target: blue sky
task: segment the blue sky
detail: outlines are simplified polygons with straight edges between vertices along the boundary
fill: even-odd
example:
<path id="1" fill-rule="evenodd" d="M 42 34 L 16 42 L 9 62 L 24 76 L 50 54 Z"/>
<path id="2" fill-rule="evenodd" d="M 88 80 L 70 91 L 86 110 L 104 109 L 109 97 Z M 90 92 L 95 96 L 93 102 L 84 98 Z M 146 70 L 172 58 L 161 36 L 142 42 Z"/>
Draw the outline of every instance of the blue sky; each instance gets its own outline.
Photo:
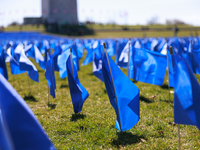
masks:
<path id="1" fill-rule="evenodd" d="M 127 24 L 131 25 L 142 24 L 146 24 L 151 18 L 155 17 L 161 23 L 165 23 L 166 19 L 179 19 L 187 23 L 200 26 L 200 0 L 77 0 L 78 10 L 78 17 L 79 21 L 83 22 L 87 20 L 92 21 L 104 23 L 108 23 Z M 41 17 L 41 0 L 0 0 L 0 24 L 5 26 L 14 21 L 22 23 L 23 21 L 23 17 Z"/>

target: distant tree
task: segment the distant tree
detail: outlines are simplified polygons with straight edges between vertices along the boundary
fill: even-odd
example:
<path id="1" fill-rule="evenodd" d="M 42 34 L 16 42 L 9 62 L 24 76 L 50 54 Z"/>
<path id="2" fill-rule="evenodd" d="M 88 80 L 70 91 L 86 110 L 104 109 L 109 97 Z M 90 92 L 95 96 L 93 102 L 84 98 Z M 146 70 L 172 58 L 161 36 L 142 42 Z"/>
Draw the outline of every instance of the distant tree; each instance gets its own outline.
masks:
<path id="1" fill-rule="evenodd" d="M 15 21 L 11 23 L 10 26 L 14 26 L 19 25 L 19 23 Z"/>
<path id="2" fill-rule="evenodd" d="M 147 25 L 154 25 L 159 24 L 158 20 L 159 20 L 157 16 L 152 17 L 150 20 L 147 21 Z"/>
<path id="3" fill-rule="evenodd" d="M 174 20 L 166 20 L 166 25 L 188 25 L 188 24 L 181 20 L 177 19 L 172 19 Z"/>

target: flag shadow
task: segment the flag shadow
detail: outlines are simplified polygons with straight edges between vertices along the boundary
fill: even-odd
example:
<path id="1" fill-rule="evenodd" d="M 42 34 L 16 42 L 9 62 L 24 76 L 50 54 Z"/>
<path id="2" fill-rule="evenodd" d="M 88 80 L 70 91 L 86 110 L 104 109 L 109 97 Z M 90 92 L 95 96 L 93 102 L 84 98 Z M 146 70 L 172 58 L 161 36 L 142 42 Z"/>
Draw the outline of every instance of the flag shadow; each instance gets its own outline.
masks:
<path id="1" fill-rule="evenodd" d="M 162 84 L 164 85 L 160 86 L 162 89 L 168 89 L 168 85 L 166 84 Z M 170 89 L 173 89 L 171 86 Z"/>
<path id="2" fill-rule="evenodd" d="M 114 139 L 112 139 L 112 145 L 117 146 L 115 147 L 120 148 L 122 146 L 123 146 L 139 143 L 145 141 L 146 141 L 144 136 L 142 135 L 137 135 L 133 134 L 130 132 L 118 132 L 117 134 L 118 138 Z"/>
<path id="3" fill-rule="evenodd" d="M 74 121 L 74 122 L 80 119 L 83 119 L 87 116 L 86 115 L 78 113 L 74 114 L 72 114 L 70 121 Z"/>
<path id="4" fill-rule="evenodd" d="M 69 88 L 69 85 L 65 84 L 63 84 L 59 87 L 62 88 Z"/>
<path id="5" fill-rule="evenodd" d="M 55 109 L 57 104 L 55 103 L 48 103 L 48 107 L 51 109 Z"/>
<path id="6" fill-rule="evenodd" d="M 26 101 L 30 101 L 37 102 L 36 98 L 29 92 L 29 94 L 24 96 L 23 100 L 24 99 Z"/>
<path id="7" fill-rule="evenodd" d="M 148 103 L 152 103 L 152 101 L 145 97 L 141 95 L 140 98 L 141 101 Z"/>

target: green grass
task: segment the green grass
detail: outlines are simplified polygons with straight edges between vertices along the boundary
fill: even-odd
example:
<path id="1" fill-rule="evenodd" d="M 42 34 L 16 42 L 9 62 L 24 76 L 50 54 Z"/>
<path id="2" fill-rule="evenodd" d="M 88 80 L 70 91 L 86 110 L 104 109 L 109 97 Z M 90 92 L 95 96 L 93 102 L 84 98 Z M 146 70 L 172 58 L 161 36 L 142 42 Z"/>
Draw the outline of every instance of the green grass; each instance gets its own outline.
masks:
<path id="1" fill-rule="evenodd" d="M 79 73 L 78 71 L 79 80 L 89 93 L 89 97 L 84 103 L 82 112 L 77 115 L 74 114 L 70 94 L 68 83 L 68 78 L 60 79 L 58 72 L 55 72 L 57 90 L 56 88 L 56 98 L 54 99 L 50 96 L 49 100 L 51 104 L 55 103 L 57 104 L 55 108 L 48 107 L 48 95 L 47 82 L 44 75 L 44 70 L 41 70 L 38 64 L 34 63 L 39 71 L 39 84 L 29 79 L 31 91 L 29 94 L 28 79 L 26 74 L 16 75 L 15 76 L 11 75 L 9 65 L 7 64 L 9 75 L 9 80 L 8 80 L 30 107 L 36 116 L 57 149 L 136 149 L 153 149 L 178 149 L 178 141 L 177 126 L 173 124 L 174 120 L 173 115 L 173 95 L 172 93 L 170 102 L 168 101 L 169 97 L 168 98 L 167 74 L 166 74 L 164 83 L 162 87 L 145 83 L 133 81 L 140 90 L 140 121 L 130 130 L 121 134 L 115 129 L 116 115 L 109 101 L 104 83 L 97 79 L 92 73 L 92 64 L 85 66 L 81 66 Z M 194 126 L 180 125 L 181 147 L 183 149 L 200 149 L 200 137 L 199 130 Z M 126 74 L 127 70 L 122 68 L 122 71 Z M 200 76 L 196 75 L 199 82 L 200 80 Z M 82 63 L 84 58 L 82 58 L 80 64 Z"/>

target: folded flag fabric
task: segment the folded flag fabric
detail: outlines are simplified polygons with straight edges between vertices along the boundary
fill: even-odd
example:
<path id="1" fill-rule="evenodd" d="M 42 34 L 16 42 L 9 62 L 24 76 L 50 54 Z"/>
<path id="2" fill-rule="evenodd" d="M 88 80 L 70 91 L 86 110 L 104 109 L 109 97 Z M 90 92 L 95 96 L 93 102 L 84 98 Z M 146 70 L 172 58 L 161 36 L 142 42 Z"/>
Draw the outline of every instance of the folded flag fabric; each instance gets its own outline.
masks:
<path id="1" fill-rule="evenodd" d="M 199 99 L 200 88 L 199 84 L 196 78 L 188 64 L 185 59 L 177 55 L 172 55 L 172 60 L 174 75 L 174 90 L 175 88 L 174 97 L 174 119 L 175 123 L 180 124 L 190 125 L 194 125 L 198 127 L 199 130 L 200 128 L 200 97 Z"/>
<path id="2" fill-rule="evenodd" d="M 22 49 L 20 58 L 19 62 L 20 70 L 23 71 L 28 71 L 28 74 L 31 79 L 37 82 L 39 82 L 39 75 L 37 70 L 33 63 L 27 58 L 24 51 Z"/>
<path id="3" fill-rule="evenodd" d="M 157 52 L 152 51 L 145 49 L 140 49 L 134 48 L 133 50 L 133 54 L 130 58 L 133 63 L 133 78 L 134 80 L 143 82 L 157 85 L 161 86 L 163 83 L 166 71 L 167 63 L 167 59 L 166 55 L 161 54 Z"/>
<path id="4" fill-rule="evenodd" d="M 131 129 L 139 120 L 140 115 L 139 110 L 139 90 L 137 86 L 130 80 L 128 78 L 120 69 L 108 55 L 108 59 L 110 63 L 111 72 L 110 73 L 108 61 L 107 60 L 105 52 L 103 55 L 102 62 L 102 70 L 104 81 L 106 88 L 110 101 L 111 104 L 115 110 L 117 117 L 116 125 L 115 126 L 118 130 L 123 131 L 125 131 Z M 112 83 L 111 74 L 112 72 L 113 79 L 113 83 Z M 115 98 L 114 89 L 115 88 L 116 93 L 116 97 Z M 114 87 L 113 88 L 112 84 L 114 85 Z"/>
<path id="5" fill-rule="evenodd" d="M 2 53 L 0 55 L 0 74 L 2 74 L 8 81 L 8 76 L 6 64 L 5 59 L 5 55 L 3 50 Z"/>
<path id="6" fill-rule="evenodd" d="M 59 68 L 59 74 L 61 79 L 62 79 L 68 76 L 67 71 L 66 63 L 68 58 L 70 55 L 70 49 L 67 50 L 66 50 L 61 54 L 60 54 L 57 59 L 57 64 Z M 75 66 L 77 69 L 76 58 L 77 58 L 74 54 L 73 56 L 73 61 L 75 62 Z"/>
<path id="7" fill-rule="evenodd" d="M 19 63 L 12 57 L 11 53 L 11 49 L 10 47 L 7 51 L 7 57 L 9 60 L 10 64 L 11 72 L 13 75 L 18 74 L 24 73 L 26 71 L 21 71 L 19 65 Z"/>
<path id="8" fill-rule="evenodd" d="M 26 103 L 13 88 L 5 79 L 0 73 L 0 130 L 1 131 L 3 130 L 5 134 L 3 134 L 4 137 L 0 136 L 0 149 L 5 149 L 9 148 L 9 150 L 11 149 L 20 150 L 55 150 L 55 148 L 51 142 L 41 126 L 38 121 L 29 107 Z M 2 136 L 2 132 L 0 134 Z"/>
<path id="9" fill-rule="evenodd" d="M 120 55 L 118 62 L 118 66 L 126 68 L 128 63 L 129 56 L 127 55 L 129 55 L 129 51 L 133 50 L 132 49 L 131 41 L 128 41 L 128 42 L 125 46 Z"/>
<path id="10" fill-rule="evenodd" d="M 82 111 L 83 104 L 85 100 L 86 100 L 89 95 L 87 91 L 81 84 L 78 78 L 78 76 L 76 68 L 74 63 L 72 64 L 73 66 L 73 70 L 72 70 L 71 63 L 71 59 L 70 57 L 72 56 L 69 56 L 67 60 L 67 68 L 68 80 L 70 91 L 72 101 L 75 114 L 76 113 L 78 113 Z"/>
<path id="11" fill-rule="evenodd" d="M 56 84 L 54 72 L 54 63 L 52 58 L 50 56 L 50 58 L 46 63 L 46 65 L 45 76 L 48 83 L 48 87 L 50 87 L 50 93 L 53 97 L 54 98 L 55 98 L 55 94 Z"/>
<path id="12" fill-rule="evenodd" d="M 93 74 L 103 82 L 104 82 L 103 76 L 102 73 L 102 57 L 100 57 L 95 53 L 93 53 Z"/>

